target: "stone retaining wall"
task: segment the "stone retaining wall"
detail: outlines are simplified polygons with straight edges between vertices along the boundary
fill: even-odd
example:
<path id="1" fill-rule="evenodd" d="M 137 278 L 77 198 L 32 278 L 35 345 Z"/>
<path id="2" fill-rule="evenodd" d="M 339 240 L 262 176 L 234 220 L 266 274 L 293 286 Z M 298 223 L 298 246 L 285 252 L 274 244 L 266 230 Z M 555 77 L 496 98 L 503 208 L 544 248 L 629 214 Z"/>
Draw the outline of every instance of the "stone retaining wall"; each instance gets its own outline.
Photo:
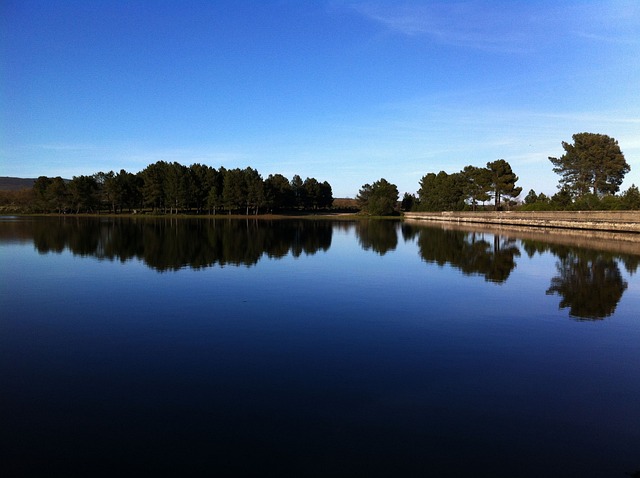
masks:
<path id="1" fill-rule="evenodd" d="M 607 231 L 633 233 L 640 233 L 640 211 L 577 211 L 573 212 L 557 211 L 528 211 L 524 212 L 514 211 L 504 211 L 500 212 L 411 212 L 405 213 L 405 219 L 414 220 L 452 222 L 462 224 L 467 223 L 507 225 L 599 231 Z"/>
<path id="2" fill-rule="evenodd" d="M 640 211 L 619 211 L 615 212 L 603 211 L 574 211 L 570 212 L 560 211 L 511 211 L 489 212 L 409 212 L 404 214 L 406 219 L 429 221 L 442 221 L 460 223 L 496 224 L 518 226 L 546 227 L 566 229 L 579 229 L 595 231 L 608 231 L 640 233 Z"/>

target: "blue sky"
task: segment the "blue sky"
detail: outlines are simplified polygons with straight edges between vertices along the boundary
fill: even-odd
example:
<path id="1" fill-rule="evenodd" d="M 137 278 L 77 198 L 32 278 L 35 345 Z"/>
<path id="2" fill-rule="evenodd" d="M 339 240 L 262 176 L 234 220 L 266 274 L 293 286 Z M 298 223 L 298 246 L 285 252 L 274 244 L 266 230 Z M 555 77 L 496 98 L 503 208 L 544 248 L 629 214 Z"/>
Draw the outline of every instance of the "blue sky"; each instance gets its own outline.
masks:
<path id="1" fill-rule="evenodd" d="M 124 169 L 134 173 L 159 160 L 207 164 L 214 167 L 255 167 L 265 178 L 272 173 L 316 178 L 331 183 L 335 197 L 354 197 L 363 184 L 384 177 L 404 192 L 416 192 L 421 178 L 429 172 L 457 172 L 467 165 L 484 166 L 489 160 L 506 159 L 518 175 L 525 194 L 530 188 L 553 195 L 559 180 L 547 158 L 563 154 L 561 143 L 580 131 L 607 134 L 617 139 L 631 168 L 621 189 L 640 184 L 640 3 L 636 1 L 378 1 L 118 1 L 54 1 L 4 0 L 0 5 L 0 175 L 24 177 L 81 175 Z"/>

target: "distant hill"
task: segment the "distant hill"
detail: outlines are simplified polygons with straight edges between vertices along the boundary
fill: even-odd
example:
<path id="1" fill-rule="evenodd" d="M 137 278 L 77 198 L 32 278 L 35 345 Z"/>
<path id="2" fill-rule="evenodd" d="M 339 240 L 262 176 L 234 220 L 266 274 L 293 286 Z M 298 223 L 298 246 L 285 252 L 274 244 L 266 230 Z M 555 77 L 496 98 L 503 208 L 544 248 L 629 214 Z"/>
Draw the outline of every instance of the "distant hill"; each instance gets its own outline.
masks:
<path id="1" fill-rule="evenodd" d="M 0 190 L 5 190 L 3 191 L 11 190 L 15 191 L 16 190 L 28 189 L 32 188 L 35 181 L 35 178 L 26 178 L 4 177 L 0 176 Z"/>

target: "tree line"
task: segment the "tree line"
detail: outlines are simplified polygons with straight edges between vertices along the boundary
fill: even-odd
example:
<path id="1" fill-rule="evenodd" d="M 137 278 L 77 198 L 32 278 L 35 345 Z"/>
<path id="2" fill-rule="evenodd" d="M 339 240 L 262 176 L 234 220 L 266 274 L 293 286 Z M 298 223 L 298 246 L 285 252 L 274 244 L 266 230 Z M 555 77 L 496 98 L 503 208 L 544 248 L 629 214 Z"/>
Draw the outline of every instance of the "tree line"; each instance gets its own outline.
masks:
<path id="1" fill-rule="evenodd" d="M 18 205 L 17 209 L 35 212 L 119 212 L 148 208 L 161 213 L 195 212 L 199 214 L 238 213 L 247 215 L 288 210 L 316 210 L 330 208 L 334 202 L 330 183 L 310 178 L 303 180 L 297 174 L 290 180 L 280 174 L 273 174 L 265 179 L 254 168 L 218 169 L 196 163 L 188 167 L 175 162 L 157 161 L 135 175 L 126 171 L 104 173 L 100 172 L 90 176 L 76 176 L 70 181 L 42 176 L 37 179 L 31 191 L 7 192 L 0 194 L 0 205 Z M 554 172 L 561 176 L 557 193 L 550 197 L 530 189 L 522 202 L 517 200 L 523 189 L 516 185 L 519 179 L 505 159 L 488 162 L 484 168 L 470 165 L 455 173 L 428 173 L 420 179 L 418 194 L 406 193 L 400 203 L 397 186 L 383 178 L 371 184 L 367 183 L 360 188 L 356 201 L 362 213 L 373 216 L 393 215 L 403 211 L 456 211 L 486 209 L 489 200 L 491 209 L 517 208 L 521 210 L 603 210 L 640 209 L 640 191 L 635 184 L 619 195 L 620 186 L 630 169 L 616 140 L 604 134 L 580 133 L 573 135 L 573 143 L 561 142 L 565 154 L 558 158 L 550 157 Z"/>
<path id="2" fill-rule="evenodd" d="M 519 178 L 513 171 L 509 163 L 504 158 L 487 163 L 486 167 L 467 166 L 460 172 L 449 174 L 442 171 L 437 174 L 430 173 L 421 178 L 417 201 L 412 205 L 413 210 L 424 211 L 439 211 L 444 210 L 459 211 L 467 209 L 476 210 L 480 201 L 483 205 L 486 201 L 492 200 L 495 209 L 499 209 L 504 201 L 516 198 L 523 189 L 515 185 Z"/>
<path id="3" fill-rule="evenodd" d="M 295 209 L 315 210 L 329 208 L 333 202 L 332 187 L 327 181 L 321 182 L 311 177 L 304 180 L 297 174 L 290 180 L 280 174 L 271 174 L 264 180 L 257 170 L 250 167 L 230 169 L 222 167 L 218 169 L 203 164 L 193 164 L 187 167 L 177 162 L 157 161 L 136 174 L 122 170 L 118 172 L 101 172 L 88 176 L 74 176 L 72 180 L 66 181 L 59 177 L 52 178 L 44 176 L 37 178 L 32 189 L 32 208 L 37 212 L 52 212 L 93 213 L 103 211 L 115 213 L 149 208 L 155 212 L 173 214 L 191 212 L 201 214 L 237 213 L 246 215 Z"/>
<path id="4" fill-rule="evenodd" d="M 631 170 L 616 140 L 606 135 L 590 133 L 573 134 L 573 143 L 561 142 L 566 153 L 559 158 L 548 157 L 554 167 L 553 171 L 561 176 L 556 194 L 550 197 L 530 190 L 522 203 L 517 200 L 523 189 L 515 184 L 519 179 L 507 161 L 502 159 L 487 163 L 486 167 L 466 166 L 461 171 L 450 174 L 444 171 L 426 174 L 419 182 L 420 187 L 416 195 L 405 193 L 401 203 L 401 209 L 407 211 L 458 211 L 486 209 L 485 202 L 491 201 L 490 209 L 516 208 L 522 210 L 640 210 L 640 192 L 634 184 L 622 194 L 618 194 L 625 175 Z M 366 212 L 373 215 L 392 214 L 395 209 L 393 205 L 398 199 L 397 187 L 383 179 L 374 183 L 363 185 L 357 197 L 360 207 Z"/>
<path id="5" fill-rule="evenodd" d="M 483 203 L 492 199 L 497 210 L 505 199 L 518 197 L 522 189 L 514 185 L 518 180 L 507 161 L 502 159 L 487 163 L 486 168 L 471 166 L 467 166 L 460 172 L 451 174 L 441 171 L 437 174 L 428 172 L 420 181 L 420 188 L 417 196 L 405 193 L 399 208 L 406 211 L 449 211 L 476 210 L 479 202 Z M 367 183 L 358 191 L 357 200 L 363 212 L 372 215 L 390 215 L 397 211 L 398 191 L 395 185 L 383 178 L 371 184 Z"/>

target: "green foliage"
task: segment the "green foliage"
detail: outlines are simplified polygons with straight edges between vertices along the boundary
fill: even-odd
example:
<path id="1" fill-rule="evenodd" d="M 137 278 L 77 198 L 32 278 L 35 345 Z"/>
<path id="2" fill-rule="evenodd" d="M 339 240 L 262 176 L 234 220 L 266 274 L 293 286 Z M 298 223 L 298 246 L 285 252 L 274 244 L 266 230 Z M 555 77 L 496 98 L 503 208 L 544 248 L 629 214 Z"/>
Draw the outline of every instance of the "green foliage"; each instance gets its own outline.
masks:
<path id="1" fill-rule="evenodd" d="M 318 182 L 315 178 L 306 178 L 303 183 L 304 195 L 304 205 L 305 209 L 317 209 L 320 196 L 320 186 Z"/>
<path id="2" fill-rule="evenodd" d="M 244 200 L 247 195 L 246 184 L 244 177 L 243 171 L 238 168 L 226 170 L 222 195 L 224 207 L 226 208 L 229 213 L 242 207 L 245 202 Z"/>
<path id="3" fill-rule="evenodd" d="M 465 183 L 463 190 L 466 199 L 468 199 L 471 203 L 473 211 L 476 209 L 478 201 L 484 202 L 489 200 L 491 197 L 489 193 L 491 189 L 491 174 L 489 170 L 485 168 L 480 168 L 473 166 L 467 166 L 463 169 L 462 173 Z"/>
<path id="4" fill-rule="evenodd" d="M 494 203 L 495 210 L 498 210 L 501 206 L 503 197 L 512 198 L 516 198 L 521 192 L 523 188 L 514 186 L 519 178 L 513 172 L 509 163 L 502 158 L 493 162 L 486 163 L 488 168 L 490 177 L 490 188 L 493 193 Z"/>
<path id="5" fill-rule="evenodd" d="M 265 181 L 264 187 L 265 189 L 265 199 L 267 207 L 271 210 L 288 209 L 294 207 L 294 193 L 289 180 L 281 174 L 276 174 L 274 175 L 270 175 Z"/>
<path id="6" fill-rule="evenodd" d="M 297 208 L 316 210 L 333 206 L 332 185 L 309 177 L 304 180 L 297 174 L 290 180 L 279 174 L 271 175 L 264 181 L 257 170 L 251 168 L 227 170 L 223 167 L 218 170 L 202 164 L 192 164 L 188 168 L 176 162 L 157 161 L 135 175 L 124 170 L 76 177 L 69 183 L 60 178 L 39 177 L 33 185 L 29 210 L 49 212 L 108 210 L 114 212 L 146 206 L 157 212 L 172 213 L 187 211 L 216 213 L 220 210 L 258 214 L 262 207 L 274 211 Z M 634 184 L 621 196 L 615 195 L 629 167 L 615 139 L 600 134 L 580 133 L 573 136 L 574 144 L 562 143 L 566 153 L 560 158 L 549 158 L 555 166 L 554 171 L 563 175 L 560 190 L 551 199 L 530 189 L 521 210 L 596 210 L 640 209 L 640 193 Z M 401 206 L 404 211 L 448 211 L 475 210 L 492 198 L 495 209 L 517 205 L 515 199 L 523 190 L 515 185 L 519 179 L 507 161 L 500 159 L 487 163 L 486 167 L 466 166 L 462 171 L 451 174 L 441 171 L 437 174 L 429 173 L 421 178 L 417 196 L 405 193 Z M 359 192 L 357 200 L 367 214 L 386 215 L 395 213 L 397 206 L 397 187 L 383 179 L 371 185 L 366 183 Z"/>
<path id="7" fill-rule="evenodd" d="M 44 209 L 46 209 L 48 205 L 48 200 L 47 193 L 53 179 L 45 176 L 40 176 L 35 181 L 32 189 L 36 200 L 38 202 L 38 206 Z"/>
<path id="8" fill-rule="evenodd" d="M 623 209 L 634 210 L 640 210 L 640 192 L 638 187 L 633 184 L 622 196 L 622 201 Z"/>
<path id="9" fill-rule="evenodd" d="M 548 211 L 556 209 L 555 205 L 551 201 L 544 193 L 536 194 L 532 188 L 529 192 L 525 198 L 524 203 L 520 208 L 520 210 L 525 211 Z"/>
<path id="10" fill-rule="evenodd" d="M 412 211 L 417 204 L 417 199 L 414 195 L 407 192 L 405 192 L 401 203 L 401 207 L 403 211 Z"/>
<path id="11" fill-rule="evenodd" d="M 164 199 L 170 213 L 174 211 L 177 214 L 179 210 L 186 208 L 192 191 L 188 168 L 176 162 L 166 165 L 163 180 Z"/>
<path id="12" fill-rule="evenodd" d="M 215 169 L 210 173 L 209 187 L 206 204 L 210 213 L 216 214 L 217 210 L 218 209 L 223 207 L 223 199 L 224 179 L 227 170 L 222 166 L 217 172 Z"/>
<path id="13" fill-rule="evenodd" d="M 524 204 L 528 205 L 533 204 L 538 201 L 538 196 L 535 191 L 536 190 L 531 189 L 525 197 L 524 202 Z"/>
<path id="14" fill-rule="evenodd" d="M 396 185 L 389 183 L 386 179 L 382 178 L 371 185 L 367 184 L 363 185 L 357 197 L 358 202 L 363 212 L 370 215 L 377 216 L 387 216 L 396 213 L 396 207 L 399 195 Z"/>
<path id="15" fill-rule="evenodd" d="M 567 188 L 563 188 L 550 199 L 543 194 L 537 195 L 534 202 L 533 198 L 536 192 L 530 191 L 524 203 L 519 210 L 526 211 L 567 210 L 575 211 L 616 210 L 636 210 L 640 209 L 640 192 L 636 186 L 632 185 L 627 191 L 621 195 L 608 194 L 603 196 L 599 196 L 592 193 L 587 193 L 577 198 L 573 199 Z"/>
<path id="16" fill-rule="evenodd" d="M 603 196 L 599 196 L 592 193 L 587 193 L 577 198 L 572 198 L 571 193 L 567 188 L 563 188 L 550 199 L 543 194 L 536 195 L 535 191 L 531 190 L 525 199 L 525 203 L 519 209 L 525 211 L 566 210 L 578 211 L 583 210 L 587 211 L 604 210 L 636 210 L 640 209 L 640 192 L 636 186 L 633 185 L 621 195 L 607 194 Z"/>
<path id="17" fill-rule="evenodd" d="M 320 194 L 319 207 L 326 208 L 330 208 L 333 204 L 334 199 L 333 196 L 332 188 L 329 182 L 323 181 L 320 185 Z"/>
<path id="18" fill-rule="evenodd" d="M 305 209 L 314 209 L 330 207 L 333 201 L 331 186 L 326 181 L 322 183 L 318 182 L 315 178 L 306 178 L 302 186 L 303 190 L 302 198 Z"/>
<path id="19" fill-rule="evenodd" d="M 592 210 L 597 210 L 601 209 L 600 204 L 600 198 L 596 195 L 592 193 L 586 193 L 575 200 L 568 208 L 570 210 L 583 210 L 587 211 Z"/>
<path id="20" fill-rule="evenodd" d="M 265 182 L 265 192 L 268 204 L 271 209 L 290 209 L 295 207 L 309 209 L 318 209 L 331 207 L 333 200 L 332 189 L 329 183 L 325 181 L 321 183 L 316 178 L 307 178 L 303 181 L 297 174 L 290 183 L 283 175 L 270 175 Z"/>
<path id="21" fill-rule="evenodd" d="M 516 198 L 522 189 L 514 185 L 519 179 L 513 172 L 508 162 L 502 159 L 487 164 L 486 168 L 467 166 L 460 172 L 451 174 L 441 171 L 437 174 L 429 173 L 420 180 L 418 211 L 458 211 L 469 209 L 476 210 L 479 202 L 483 203 L 493 197 L 496 209 L 501 206 L 503 199 Z"/>
<path id="22" fill-rule="evenodd" d="M 433 173 L 429 173 L 422 178 L 420 182 L 420 188 L 418 192 L 420 204 L 418 210 L 425 211 L 459 211 L 464 209 L 465 205 L 465 187 L 467 183 L 463 173 L 448 174 L 441 170 L 437 175 Z"/>
<path id="23" fill-rule="evenodd" d="M 561 188 L 556 194 L 552 196 L 550 202 L 554 207 L 556 209 L 561 210 L 566 209 L 571 206 L 573 201 L 571 192 L 566 188 Z"/>
<path id="24" fill-rule="evenodd" d="M 549 202 L 537 202 L 532 204 L 526 204 L 520 207 L 519 210 L 524 211 L 547 211 L 558 210 L 555 206 Z"/>
<path id="25" fill-rule="evenodd" d="M 164 178 L 167 172 L 168 164 L 162 160 L 155 163 L 148 165 L 140 174 L 143 180 L 142 195 L 144 205 L 152 207 L 154 210 L 158 210 L 164 207 L 165 196 L 164 191 Z"/>
<path id="26" fill-rule="evenodd" d="M 69 201 L 76 213 L 83 212 L 93 212 L 98 204 L 98 184 L 93 176 L 82 176 L 74 176 L 68 186 Z"/>
<path id="27" fill-rule="evenodd" d="M 50 178 L 42 176 L 36 180 L 32 189 L 35 201 L 34 208 L 36 211 L 43 212 L 54 210 L 60 213 L 67 209 L 69 206 L 70 197 L 66 182 L 60 177 Z"/>
<path id="28" fill-rule="evenodd" d="M 195 207 L 196 211 L 200 214 L 208 205 L 209 193 L 214 185 L 218 172 L 212 167 L 196 163 L 191 165 L 189 168 L 189 180 L 191 183 L 191 196 L 190 198 L 191 206 Z"/>
<path id="29" fill-rule="evenodd" d="M 332 187 L 327 181 L 320 182 L 314 178 L 308 178 L 303 182 L 297 174 L 291 182 L 281 175 L 271 175 L 264 181 L 256 169 L 251 168 L 226 170 L 223 166 L 217 169 L 197 163 L 187 167 L 175 162 L 157 161 L 135 175 L 122 169 L 118 174 L 113 171 L 96 173 L 92 176 L 79 176 L 67 183 L 62 179 L 43 176 L 37 179 L 29 193 L 28 206 L 21 206 L 22 211 L 32 210 L 36 212 L 88 212 L 106 210 L 115 213 L 128 209 L 150 207 L 157 213 L 195 212 L 199 214 L 207 210 L 215 215 L 221 208 L 230 213 L 258 214 L 265 206 L 271 210 L 298 208 L 330 208 L 333 203 Z M 1 198 L 7 201 L 12 198 Z"/>
<path id="30" fill-rule="evenodd" d="M 572 135 L 573 144 L 562 142 L 565 154 L 559 158 L 548 157 L 554 166 L 553 171 L 561 175 L 560 186 L 567 189 L 573 197 L 581 197 L 590 192 L 598 196 L 617 193 L 625 175 L 630 169 L 618 144 L 617 140 L 606 135 L 590 133 L 580 133 Z"/>
<path id="31" fill-rule="evenodd" d="M 305 197 L 306 194 L 303 181 L 299 175 L 294 175 L 291 181 L 291 188 L 293 192 L 294 200 L 294 205 L 299 208 L 303 208 L 306 200 Z"/>
<path id="32" fill-rule="evenodd" d="M 98 188 L 98 195 L 101 209 L 105 208 L 112 212 L 122 212 L 124 208 L 131 209 L 140 205 L 142 200 L 142 188 L 143 180 L 141 176 L 132 174 L 122 169 L 119 173 L 115 174 L 113 170 L 107 173 L 99 172 L 93 175 L 96 181 Z"/>
<path id="33" fill-rule="evenodd" d="M 244 179 L 246 186 L 246 195 L 245 199 L 246 203 L 246 214 L 249 215 L 249 208 L 254 208 L 254 213 L 258 214 L 260 207 L 264 206 L 265 202 L 264 185 L 261 175 L 255 169 L 248 167 L 243 171 Z"/>
<path id="34" fill-rule="evenodd" d="M 604 210 L 621 210 L 625 209 L 622 198 L 617 196 L 611 195 L 607 195 L 599 199 L 599 209 Z"/>

